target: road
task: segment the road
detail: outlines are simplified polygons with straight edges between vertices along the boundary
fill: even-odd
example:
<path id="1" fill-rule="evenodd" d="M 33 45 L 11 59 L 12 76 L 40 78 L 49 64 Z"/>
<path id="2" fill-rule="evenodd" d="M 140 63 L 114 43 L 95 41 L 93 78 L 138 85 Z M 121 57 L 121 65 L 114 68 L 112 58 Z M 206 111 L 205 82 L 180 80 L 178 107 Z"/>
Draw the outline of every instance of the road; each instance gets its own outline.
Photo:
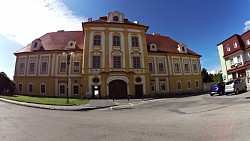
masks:
<path id="1" fill-rule="evenodd" d="M 25 141 L 29 140 L 38 141 L 50 140 L 61 141 L 96 141 L 100 140 L 105 141 L 125 141 L 129 140 L 138 141 L 201 141 L 201 140 L 208 141 L 241 141 L 249 140 L 250 136 L 249 132 L 250 128 L 250 91 L 239 95 L 221 96 L 214 96 L 212 97 L 207 94 L 196 96 L 173 98 L 159 99 L 133 103 L 126 103 L 126 101 L 116 101 L 124 104 L 121 106 L 110 108 L 87 111 L 62 111 L 48 110 L 21 106 L 0 102 L 0 141 Z"/>

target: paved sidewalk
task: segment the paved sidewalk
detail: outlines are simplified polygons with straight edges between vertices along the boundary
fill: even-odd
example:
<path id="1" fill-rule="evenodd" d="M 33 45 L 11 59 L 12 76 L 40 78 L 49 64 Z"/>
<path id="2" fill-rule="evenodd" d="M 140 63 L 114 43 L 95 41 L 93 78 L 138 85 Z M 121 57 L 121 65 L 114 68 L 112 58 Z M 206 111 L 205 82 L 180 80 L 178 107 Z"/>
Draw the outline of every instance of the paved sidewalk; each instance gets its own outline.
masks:
<path id="1" fill-rule="evenodd" d="M 37 104 L 22 102 L 14 101 L 1 98 L 0 97 L 0 101 L 2 101 L 18 105 L 30 107 L 45 109 L 54 110 L 72 111 L 90 110 L 92 110 L 97 109 L 111 107 L 120 105 L 118 103 L 114 103 L 113 101 L 109 99 L 91 100 L 88 104 L 76 106 L 59 106 L 49 105 Z"/>

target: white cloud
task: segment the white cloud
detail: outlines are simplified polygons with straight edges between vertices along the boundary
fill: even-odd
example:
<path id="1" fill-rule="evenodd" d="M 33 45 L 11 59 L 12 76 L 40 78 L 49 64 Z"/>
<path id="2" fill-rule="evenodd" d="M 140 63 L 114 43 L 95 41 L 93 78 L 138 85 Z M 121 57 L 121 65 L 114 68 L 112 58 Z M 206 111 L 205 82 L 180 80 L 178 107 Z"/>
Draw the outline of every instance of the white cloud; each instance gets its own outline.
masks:
<path id="1" fill-rule="evenodd" d="M 33 40 L 43 35 L 48 32 L 53 32 L 59 30 L 82 30 L 81 24 L 86 18 L 75 16 L 71 10 L 64 4 L 59 0 L 1 0 L 0 5 L 0 20 L 1 18 L 0 27 L 0 33 L 7 37 L 7 38 L 11 39 L 24 46 L 28 44 Z"/>
<path id="2" fill-rule="evenodd" d="M 250 20 L 246 21 L 244 24 L 245 26 L 244 31 L 246 31 L 250 30 Z"/>
<path id="3" fill-rule="evenodd" d="M 209 67 L 208 69 L 208 73 L 215 74 L 219 73 L 222 69 L 221 66 L 222 65 L 216 65 L 218 66 Z"/>

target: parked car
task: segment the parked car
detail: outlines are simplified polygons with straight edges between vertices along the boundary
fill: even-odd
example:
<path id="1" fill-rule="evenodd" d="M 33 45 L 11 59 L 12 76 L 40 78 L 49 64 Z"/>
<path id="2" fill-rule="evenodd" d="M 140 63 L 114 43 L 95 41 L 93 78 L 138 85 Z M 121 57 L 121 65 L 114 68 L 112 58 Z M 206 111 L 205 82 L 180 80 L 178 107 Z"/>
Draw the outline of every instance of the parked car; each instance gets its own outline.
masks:
<path id="1" fill-rule="evenodd" d="M 217 83 L 213 83 L 210 89 L 210 95 L 213 96 L 215 94 L 223 95 L 225 90 L 225 84 L 222 82 L 215 82 Z"/>
<path id="2" fill-rule="evenodd" d="M 225 88 L 225 92 L 226 94 L 231 93 L 233 93 L 238 94 L 238 93 L 243 91 L 247 91 L 247 87 L 245 81 L 240 79 L 234 79 L 232 80 L 227 82 Z"/>

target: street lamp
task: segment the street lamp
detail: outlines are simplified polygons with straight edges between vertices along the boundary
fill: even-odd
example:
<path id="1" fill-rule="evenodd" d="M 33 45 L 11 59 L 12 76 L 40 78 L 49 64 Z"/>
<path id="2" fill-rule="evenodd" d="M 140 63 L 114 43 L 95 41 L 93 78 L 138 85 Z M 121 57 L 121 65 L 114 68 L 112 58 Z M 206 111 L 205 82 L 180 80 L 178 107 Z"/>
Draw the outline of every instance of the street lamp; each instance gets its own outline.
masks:
<path id="1" fill-rule="evenodd" d="M 75 52 L 71 51 L 73 52 L 63 52 L 63 56 L 67 58 L 67 82 L 66 89 L 67 87 L 66 91 L 67 99 L 67 103 L 69 103 L 69 96 L 68 89 L 69 75 L 69 70 L 70 60 L 71 56 L 74 57 L 75 56 Z"/>

